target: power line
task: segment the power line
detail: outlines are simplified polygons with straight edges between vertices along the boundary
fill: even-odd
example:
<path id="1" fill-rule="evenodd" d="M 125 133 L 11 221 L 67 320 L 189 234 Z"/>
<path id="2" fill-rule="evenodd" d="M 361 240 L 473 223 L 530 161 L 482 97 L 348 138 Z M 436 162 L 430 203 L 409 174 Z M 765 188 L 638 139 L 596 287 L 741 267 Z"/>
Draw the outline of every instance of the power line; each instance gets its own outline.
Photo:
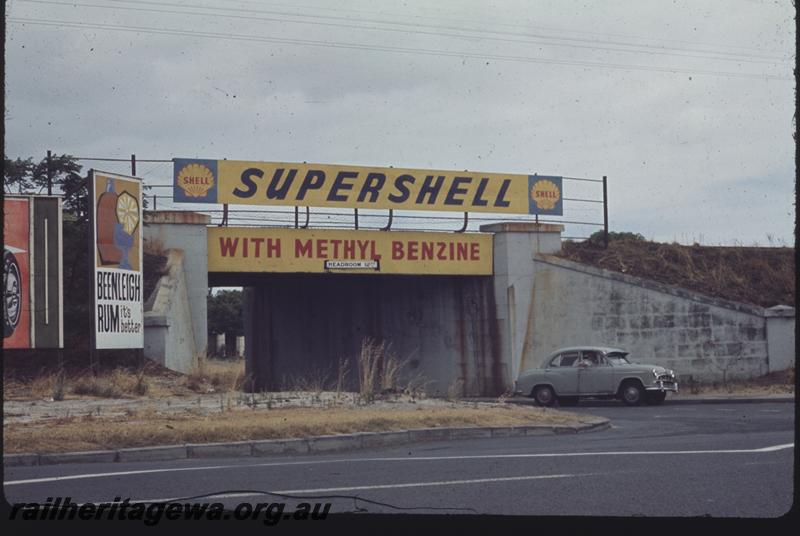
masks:
<path id="1" fill-rule="evenodd" d="M 161 162 L 157 163 L 146 171 L 143 172 L 139 174 L 140 177 L 144 177 L 148 175 L 154 171 L 156 169 L 164 165 L 165 162 Z"/>
<path id="2" fill-rule="evenodd" d="M 15 18 L 7 18 L 8 22 L 16 24 L 27 24 L 65 28 L 88 28 L 92 29 L 179 36 L 228 40 L 233 41 L 260 42 L 332 48 L 448 57 L 469 58 L 488 60 L 559 65 L 571 65 L 592 68 L 689 74 L 754 79 L 788 80 L 791 78 L 766 74 L 744 73 L 681 68 L 657 67 L 653 66 L 549 59 L 520 56 L 458 52 L 443 50 L 397 47 L 393 46 L 365 45 L 356 43 L 280 38 L 272 38 L 250 35 L 234 35 L 212 32 L 200 32 L 176 29 L 167 29 L 97 23 L 86 23 L 58 20 Z"/>
<path id="3" fill-rule="evenodd" d="M 496 19 L 490 22 L 494 26 L 525 29 L 526 30 L 532 29 L 572 34 L 644 40 L 686 44 L 697 46 L 746 50 L 766 52 L 762 49 L 748 46 L 702 42 L 666 38 L 648 37 L 626 34 L 596 32 L 559 27 L 505 23 Z M 242 4 L 256 4 L 260 6 L 273 6 L 298 8 L 322 11 L 361 13 L 396 16 L 415 19 L 425 19 L 437 21 L 446 20 L 450 22 L 461 22 L 483 26 L 487 25 L 487 19 L 476 20 L 448 17 L 448 18 L 413 14 L 387 13 L 383 11 L 373 11 L 357 9 L 331 8 L 293 4 L 285 4 L 267 3 L 260 0 L 253 1 L 243 0 L 216 0 L 222 2 Z M 115 2 L 127 0 L 107 0 Z"/>
<path id="4" fill-rule="evenodd" d="M 475 39 L 514 43 L 542 44 L 537 39 L 546 39 L 587 42 L 592 44 L 559 43 L 555 42 L 545 43 L 551 46 L 618 52 L 633 54 L 644 54 L 729 61 L 765 64 L 778 64 L 786 58 L 768 56 L 746 55 L 712 51 L 697 51 L 682 49 L 672 49 L 678 52 L 670 52 L 665 47 L 654 47 L 646 45 L 622 43 L 610 43 L 633 48 L 619 48 L 599 46 L 603 41 L 536 35 L 530 36 L 535 39 L 513 39 L 497 37 L 447 33 L 440 31 L 424 31 L 407 29 L 371 27 L 362 25 L 274 18 L 212 13 L 200 13 L 191 11 L 91 4 L 73 2 L 68 4 L 52 0 L 19 0 L 24 2 L 53 5 L 132 11 L 139 12 L 225 18 L 312 25 L 358 29 L 371 31 L 394 32 L 473 40 Z M 448 28 L 463 32 L 477 32 L 485 34 L 505 34 L 501 32 L 456 28 Z M 194 5 L 161 3 L 160 5 L 184 6 L 206 9 L 219 9 Z M 692 52 L 705 52 L 706 54 L 682 54 L 681 51 Z M 290 16 L 316 17 L 315 16 L 291 13 Z M 373 21 L 382 24 L 401 24 L 395 22 Z M 635 50 L 638 48 L 646 48 L 649 50 Z M 527 36 L 524 34 L 508 34 L 513 35 Z M 139 2 L 147 4 L 152 2 Z M 435 29 L 439 27 L 428 26 Z"/>
<path id="5" fill-rule="evenodd" d="M 296 12 L 274 11 L 238 8 L 223 8 L 211 7 L 195 4 L 161 2 L 142 0 L 105 0 L 114 3 L 130 3 L 161 6 L 184 7 L 192 7 L 201 9 L 223 11 L 233 11 L 251 13 L 259 13 L 277 15 L 285 15 L 306 18 L 317 18 L 321 19 L 351 21 L 349 17 L 322 15 L 310 15 Z M 443 29 L 450 30 L 464 31 L 465 29 L 451 26 L 421 25 L 417 23 L 400 22 L 377 19 L 359 19 L 362 21 L 377 24 L 388 24 L 416 28 L 422 27 L 439 30 Z M 466 30 L 479 33 L 488 34 L 515 35 L 519 36 L 538 37 L 547 39 L 566 40 L 595 43 L 597 40 L 570 38 L 555 36 L 501 32 L 480 28 Z M 630 46 L 641 46 L 651 48 L 666 48 L 653 45 L 648 45 L 613 42 L 606 43 Z M 731 54 L 722 52 L 716 52 L 720 54 Z M 485 21 L 478 24 L 485 25 Z M 34 0 L 21 0 L 25 2 Z M 774 57 L 771 59 L 783 59 Z M 762 57 L 769 58 L 767 55 Z M 524 28 L 524 26 L 515 26 Z"/>
<path id="6" fill-rule="evenodd" d="M 74 156 L 73 158 L 77 160 L 94 161 L 122 162 L 131 162 L 131 158 L 108 158 L 86 157 L 82 157 Z M 149 162 L 147 163 L 155 162 L 162 163 L 171 162 L 174 160 L 168 159 L 141 159 L 137 158 L 136 161 L 139 162 Z"/>

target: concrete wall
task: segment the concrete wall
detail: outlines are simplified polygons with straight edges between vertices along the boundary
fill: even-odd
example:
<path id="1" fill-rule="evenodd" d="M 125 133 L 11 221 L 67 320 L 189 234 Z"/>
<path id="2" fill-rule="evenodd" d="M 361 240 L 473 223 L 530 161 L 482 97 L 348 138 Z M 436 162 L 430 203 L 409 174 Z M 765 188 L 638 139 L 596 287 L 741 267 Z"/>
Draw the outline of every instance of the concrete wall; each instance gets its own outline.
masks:
<path id="1" fill-rule="evenodd" d="M 183 251 L 186 259 L 183 268 L 194 339 L 194 347 L 197 354 L 205 354 L 207 346 L 207 307 L 208 277 L 207 226 L 210 222 L 210 217 L 206 215 L 182 211 L 152 211 L 145 213 L 144 239 L 146 248 L 155 246 L 165 249 L 179 249 Z"/>
<path id="2" fill-rule="evenodd" d="M 766 321 L 768 356 L 769 372 L 785 370 L 794 366 L 796 361 L 795 344 L 795 309 L 788 306 L 779 305 L 766 310 L 765 315 Z"/>
<path id="3" fill-rule="evenodd" d="M 532 310 L 532 300 L 535 276 L 533 257 L 538 253 L 552 253 L 561 250 L 561 239 L 562 225 L 521 223 L 504 223 L 481 226 L 480 231 L 494 233 L 493 244 L 494 255 L 493 264 L 494 274 L 492 284 L 494 295 L 494 314 L 497 320 L 497 343 L 499 354 L 499 374 L 503 379 L 504 389 L 512 389 L 514 381 L 521 370 L 523 357 L 533 352 L 532 343 L 537 335 L 533 321 Z"/>
<path id="4" fill-rule="evenodd" d="M 587 344 L 618 346 L 630 351 L 634 360 L 671 367 L 685 381 L 690 379 L 720 381 L 727 379 L 753 377 L 769 372 L 767 325 L 764 309 L 712 298 L 677 288 L 544 255 L 537 255 L 533 266 L 534 278 L 530 323 L 533 327 L 533 343 L 522 357 L 522 369 L 538 366 L 548 353 L 560 347 Z M 792 336 L 788 339 L 788 326 L 781 325 L 774 329 L 776 340 L 773 350 L 781 353 L 781 366 L 794 361 L 793 314 L 792 308 L 791 328 Z"/>
<path id="5" fill-rule="evenodd" d="M 391 344 L 395 355 L 409 362 L 405 374 L 426 383 L 428 392 L 442 394 L 454 390 L 469 395 L 494 395 L 510 389 L 520 371 L 540 364 L 545 355 L 561 346 L 584 344 L 619 345 L 631 351 L 635 359 L 669 366 L 685 379 L 716 380 L 755 376 L 794 365 L 794 308 L 779 308 L 771 310 L 718 300 L 680 289 L 555 258 L 549 255 L 560 250 L 562 225 L 505 223 L 483 226 L 481 231 L 494 233 L 494 277 L 354 275 L 338 274 L 214 274 L 216 284 L 247 286 L 245 316 L 247 370 L 257 376 L 256 389 L 276 389 L 302 377 L 335 376 L 338 357 L 350 358 L 351 380 L 355 380 L 355 358 L 365 335 Z M 204 354 L 207 346 L 207 216 L 192 213 L 163 211 L 145 214 L 145 242 L 182 250 L 185 256 L 171 296 L 185 295 L 186 307 L 170 309 L 191 318 L 192 354 Z M 168 339 L 178 332 L 189 333 L 167 315 L 151 312 L 146 319 L 146 342 L 152 355 L 170 355 Z"/>
<path id="6" fill-rule="evenodd" d="M 186 280 L 186 259 L 182 250 L 172 249 L 167 251 L 167 273 L 160 278 L 153 292 L 145 304 L 144 322 L 145 326 L 144 339 L 144 356 L 170 369 L 185 373 L 190 372 L 196 362 L 199 351 L 197 347 Z"/>
<path id="7" fill-rule="evenodd" d="M 491 302 L 491 277 L 404 276 L 327 274 L 264 274 L 257 285 L 246 289 L 245 328 L 247 342 L 245 346 L 247 372 L 257 377 L 256 390 L 292 387 L 298 378 L 314 379 L 326 376 L 335 382 L 339 357 L 349 358 L 351 387 L 356 388 L 356 359 L 364 336 L 391 344 L 392 351 L 398 358 L 408 360 L 402 380 L 413 379 L 434 394 L 445 394 L 452 389 L 461 394 L 479 395 L 500 394 L 505 379 L 498 364 L 498 349 L 492 345 L 498 339 L 492 331 L 498 325 L 493 317 L 494 306 Z"/>

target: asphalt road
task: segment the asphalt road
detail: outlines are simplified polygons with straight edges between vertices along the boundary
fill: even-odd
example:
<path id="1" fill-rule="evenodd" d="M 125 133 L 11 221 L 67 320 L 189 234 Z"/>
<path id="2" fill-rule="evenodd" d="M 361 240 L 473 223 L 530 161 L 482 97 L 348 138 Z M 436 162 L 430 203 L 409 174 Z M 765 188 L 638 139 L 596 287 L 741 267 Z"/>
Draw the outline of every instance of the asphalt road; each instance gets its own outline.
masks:
<path id="1" fill-rule="evenodd" d="M 584 403 L 573 410 L 608 417 L 613 423 L 611 429 L 583 434 L 439 442 L 326 455 L 263 458 L 205 459 L 144 463 L 80 464 L 6 468 L 4 489 L 7 502 L 44 502 L 50 497 L 70 497 L 75 503 L 123 500 L 151 502 L 210 494 L 217 495 L 181 502 L 220 502 L 230 509 L 241 503 L 285 503 L 289 513 L 301 502 L 332 502 L 331 513 L 354 512 L 430 514 L 485 514 L 555 516 L 651 516 L 778 517 L 792 508 L 795 434 L 794 403 L 683 405 L 629 408 L 617 405 Z"/>

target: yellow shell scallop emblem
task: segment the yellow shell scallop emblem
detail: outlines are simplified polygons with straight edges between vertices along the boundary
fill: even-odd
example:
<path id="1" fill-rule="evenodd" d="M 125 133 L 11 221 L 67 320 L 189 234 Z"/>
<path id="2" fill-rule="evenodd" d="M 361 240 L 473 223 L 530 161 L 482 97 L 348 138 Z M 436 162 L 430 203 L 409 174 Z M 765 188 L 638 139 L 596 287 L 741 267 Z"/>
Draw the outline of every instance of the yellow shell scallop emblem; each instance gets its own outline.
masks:
<path id="1" fill-rule="evenodd" d="M 204 197 L 214 185 L 214 177 L 212 172 L 207 166 L 200 164 L 188 164 L 179 171 L 178 176 L 178 185 L 185 193 L 189 197 Z"/>
<path id="2" fill-rule="evenodd" d="M 549 180 L 540 180 L 534 184 L 530 192 L 531 198 L 539 209 L 544 210 L 553 210 L 560 199 L 561 193 L 557 185 Z"/>
<path id="3" fill-rule="evenodd" d="M 126 192 L 122 192 L 118 197 L 116 203 L 116 215 L 119 222 L 121 223 L 126 234 L 132 235 L 139 223 L 139 205 L 137 199 L 133 196 Z"/>

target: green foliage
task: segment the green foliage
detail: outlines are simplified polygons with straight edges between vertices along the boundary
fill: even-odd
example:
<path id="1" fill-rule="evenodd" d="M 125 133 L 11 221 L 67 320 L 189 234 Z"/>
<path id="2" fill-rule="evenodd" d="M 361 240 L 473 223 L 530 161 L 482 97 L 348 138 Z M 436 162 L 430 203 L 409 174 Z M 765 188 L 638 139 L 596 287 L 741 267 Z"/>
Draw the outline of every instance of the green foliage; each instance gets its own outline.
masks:
<path id="1" fill-rule="evenodd" d="M 209 294 L 207 300 L 208 332 L 214 334 L 243 335 L 243 295 L 242 291 L 236 290 L 221 291 L 214 295 Z"/>
<path id="2" fill-rule="evenodd" d="M 4 187 L 6 193 L 22 193 L 27 192 L 33 188 L 32 172 L 34 165 L 31 158 L 24 160 L 19 158 L 11 161 L 6 155 L 4 158 Z"/>
<path id="3" fill-rule="evenodd" d="M 609 243 L 616 241 L 645 241 L 645 237 L 639 233 L 625 232 L 608 232 L 608 239 Z M 604 245 L 604 231 L 601 230 L 594 233 L 589 237 L 588 242 L 593 245 L 601 246 Z"/>
<path id="4" fill-rule="evenodd" d="M 85 217 L 88 208 L 87 201 L 86 178 L 80 175 L 82 167 L 72 155 L 51 155 L 49 166 L 47 157 L 34 164 L 32 156 L 24 160 L 19 158 L 12 160 L 4 156 L 4 186 L 6 193 L 30 193 L 39 194 L 47 192 L 48 180 L 48 167 L 52 178 L 52 188 L 53 194 L 59 192 L 64 195 L 64 208 L 67 212 L 76 217 Z"/>

